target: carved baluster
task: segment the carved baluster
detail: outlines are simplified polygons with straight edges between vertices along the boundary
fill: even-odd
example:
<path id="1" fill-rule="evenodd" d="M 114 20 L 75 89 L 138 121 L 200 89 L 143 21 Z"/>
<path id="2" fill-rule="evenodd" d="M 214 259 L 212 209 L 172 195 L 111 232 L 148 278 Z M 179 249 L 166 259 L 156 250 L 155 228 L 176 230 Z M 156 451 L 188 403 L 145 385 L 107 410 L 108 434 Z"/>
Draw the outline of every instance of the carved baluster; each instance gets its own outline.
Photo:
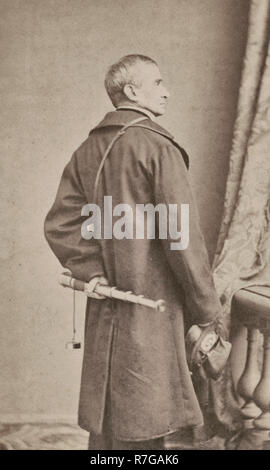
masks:
<path id="1" fill-rule="evenodd" d="M 254 391 L 260 379 L 260 373 L 258 368 L 257 359 L 257 352 L 259 333 L 259 329 L 252 327 L 247 327 L 247 341 L 248 341 L 246 362 L 244 371 L 238 383 L 237 390 L 239 395 L 245 400 L 245 404 L 242 406 L 241 411 L 244 418 L 244 428 L 251 428 L 252 426 L 253 419 L 257 417 L 261 413 L 261 409 L 257 407 L 254 402 L 253 397 Z"/>
<path id="2" fill-rule="evenodd" d="M 254 420 L 254 426 L 258 429 L 266 431 L 264 434 L 264 438 L 269 439 L 270 437 L 270 330 L 265 330 L 267 331 L 263 331 L 264 337 L 264 348 L 263 363 L 262 374 L 261 379 L 256 388 L 253 397 L 256 404 L 261 408 L 262 412 L 259 417 Z"/>
<path id="3" fill-rule="evenodd" d="M 248 327 L 248 348 L 245 369 L 240 379 L 238 387 L 239 395 L 245 399 L 245 403 L 242 409 L 243 416 L 245 420 L 243 431 L 236 435 L 229 441 L 230 449 L 235 448 L 240 450 L 249 449 L 266 449 L 270 448 L 270 291 L 269 287 L 259 286 L 253 286 L 249 289 L 245 289 L 241 290 L 236 294 L 234 307 L 241 323 Z M 258 374 L 257 357 L 258 335 L 259 330 L 263 334 L 264 346 L 263 362 L 261 374 Z"/>

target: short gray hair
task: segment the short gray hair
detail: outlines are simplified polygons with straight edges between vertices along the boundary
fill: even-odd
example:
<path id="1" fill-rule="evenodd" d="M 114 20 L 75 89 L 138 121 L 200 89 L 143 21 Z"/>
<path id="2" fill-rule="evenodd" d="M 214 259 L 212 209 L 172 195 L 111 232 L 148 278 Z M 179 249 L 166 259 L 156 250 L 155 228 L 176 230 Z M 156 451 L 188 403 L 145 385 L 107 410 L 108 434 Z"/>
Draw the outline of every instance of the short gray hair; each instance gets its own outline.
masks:
<path id="1" fill-rule="evenodd" d="M 105 77 L 105 82 L 104 82 L 106 90 L 114 106 L 117 107 L 122 98 L 126 98 L 124 94 L 123 89 L 126 84 L 131 84 L 139 86 L 140 84 L 135 80 L 132 72 L 132 68 L 140 62 L 157 65 L 155 61 L 149 57 L 143 55 L 137 54 L 131 54 L 123 57 L 109 68 Z"/>

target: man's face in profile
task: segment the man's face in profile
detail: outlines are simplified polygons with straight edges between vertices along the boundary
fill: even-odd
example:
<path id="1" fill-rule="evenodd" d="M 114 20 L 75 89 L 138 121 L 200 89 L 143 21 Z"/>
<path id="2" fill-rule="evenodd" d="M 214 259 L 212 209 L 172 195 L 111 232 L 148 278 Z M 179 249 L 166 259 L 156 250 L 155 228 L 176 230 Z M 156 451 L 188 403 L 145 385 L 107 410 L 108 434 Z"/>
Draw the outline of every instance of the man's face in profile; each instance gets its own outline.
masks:
<path id="1" fill-rule="evenodd" d="M 155 116 L 159 116 L 165 113 L 167 101 L 169 97 L 169 93 L 164 84 L 159 69 L 155 64 L 143 63 L 138 63 L 134 71 L 134 77 L 139 85 L 135 87 L 136 95 L 136 104 L 141 107 L 152 112 Z"/>

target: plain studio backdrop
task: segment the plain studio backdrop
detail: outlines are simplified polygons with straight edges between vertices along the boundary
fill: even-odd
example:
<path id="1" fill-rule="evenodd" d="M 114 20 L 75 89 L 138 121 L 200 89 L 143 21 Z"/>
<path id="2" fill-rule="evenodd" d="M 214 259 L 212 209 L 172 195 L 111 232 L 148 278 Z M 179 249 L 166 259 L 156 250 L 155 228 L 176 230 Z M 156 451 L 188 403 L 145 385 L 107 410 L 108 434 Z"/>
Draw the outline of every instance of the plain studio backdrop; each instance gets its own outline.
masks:
<path id="1" fill-rule="evenodd" d="M 46 243 L 43 234 L 43 220 L 53 202 L 62 171 L 74 151 L 88 135 L 89 130 L 112 108 L 103 86 L 104 75 L 108 66 L 125 54 L 138 53 L 148 55 L 157 60 L 171 96 L 166 115 L 157 121 L 170 131 L 191 157 L 191 174 L 198 203 L 202 226 L 211 259 L 213 255 L 221 219 L 230 148 L 246 37 L 249 2 L 244 0 L 0 0 L 1 41 L 1 112 L 3 120 L 1 141 L 2 214 L 1 231 L 1 276 L 0 407 L 0 418 L 14 420 L 41 419 L 72 420 L 76 418 L 82 355 L 82 350 L 70 351 L 65 349 L 65 343 L 72 336 L 72 292 L 59 286 L 58 279 L 61 268 Z M 78 339 L 83 339 L 84 299 L 82 294 L 77 294 Z"/>

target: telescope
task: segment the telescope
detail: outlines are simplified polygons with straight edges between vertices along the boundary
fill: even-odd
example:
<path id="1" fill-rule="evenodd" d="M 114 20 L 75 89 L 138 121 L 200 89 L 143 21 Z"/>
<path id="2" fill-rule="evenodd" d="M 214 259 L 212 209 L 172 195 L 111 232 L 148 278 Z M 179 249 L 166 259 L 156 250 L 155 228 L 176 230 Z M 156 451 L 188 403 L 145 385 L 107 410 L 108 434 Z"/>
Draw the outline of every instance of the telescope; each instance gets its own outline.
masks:
<path id="1" fill-rule="evenodd" d="M 161 299 L 157 300 L 153 300 L 145 297 L 141 294 L 135 294 L 131 291 L 124 291 L 120 290 L 115 287 L 104 285 L 98 283 L 92 292 L 89 289 L 89 284 L 82 281 L 74 278 L 67 271 L 60 276 L 59 283 L 64 287 L 70 288 L 74 290 L 73 301 L 73 336 L 72 340 L 66 343 L 66 349 L 79 349 L 81 346 L 81 344 L 75 340 L 75 335 L 76 331 L 75 326 L 75 291 L 80 291 L 84 293 L 89 297 L 92 297 L 93 292 L 102 296 L 106 298 L 127 302 L 139 305 L 153 309 L 160 312 L 165 312 L 165 302 Z"/>

